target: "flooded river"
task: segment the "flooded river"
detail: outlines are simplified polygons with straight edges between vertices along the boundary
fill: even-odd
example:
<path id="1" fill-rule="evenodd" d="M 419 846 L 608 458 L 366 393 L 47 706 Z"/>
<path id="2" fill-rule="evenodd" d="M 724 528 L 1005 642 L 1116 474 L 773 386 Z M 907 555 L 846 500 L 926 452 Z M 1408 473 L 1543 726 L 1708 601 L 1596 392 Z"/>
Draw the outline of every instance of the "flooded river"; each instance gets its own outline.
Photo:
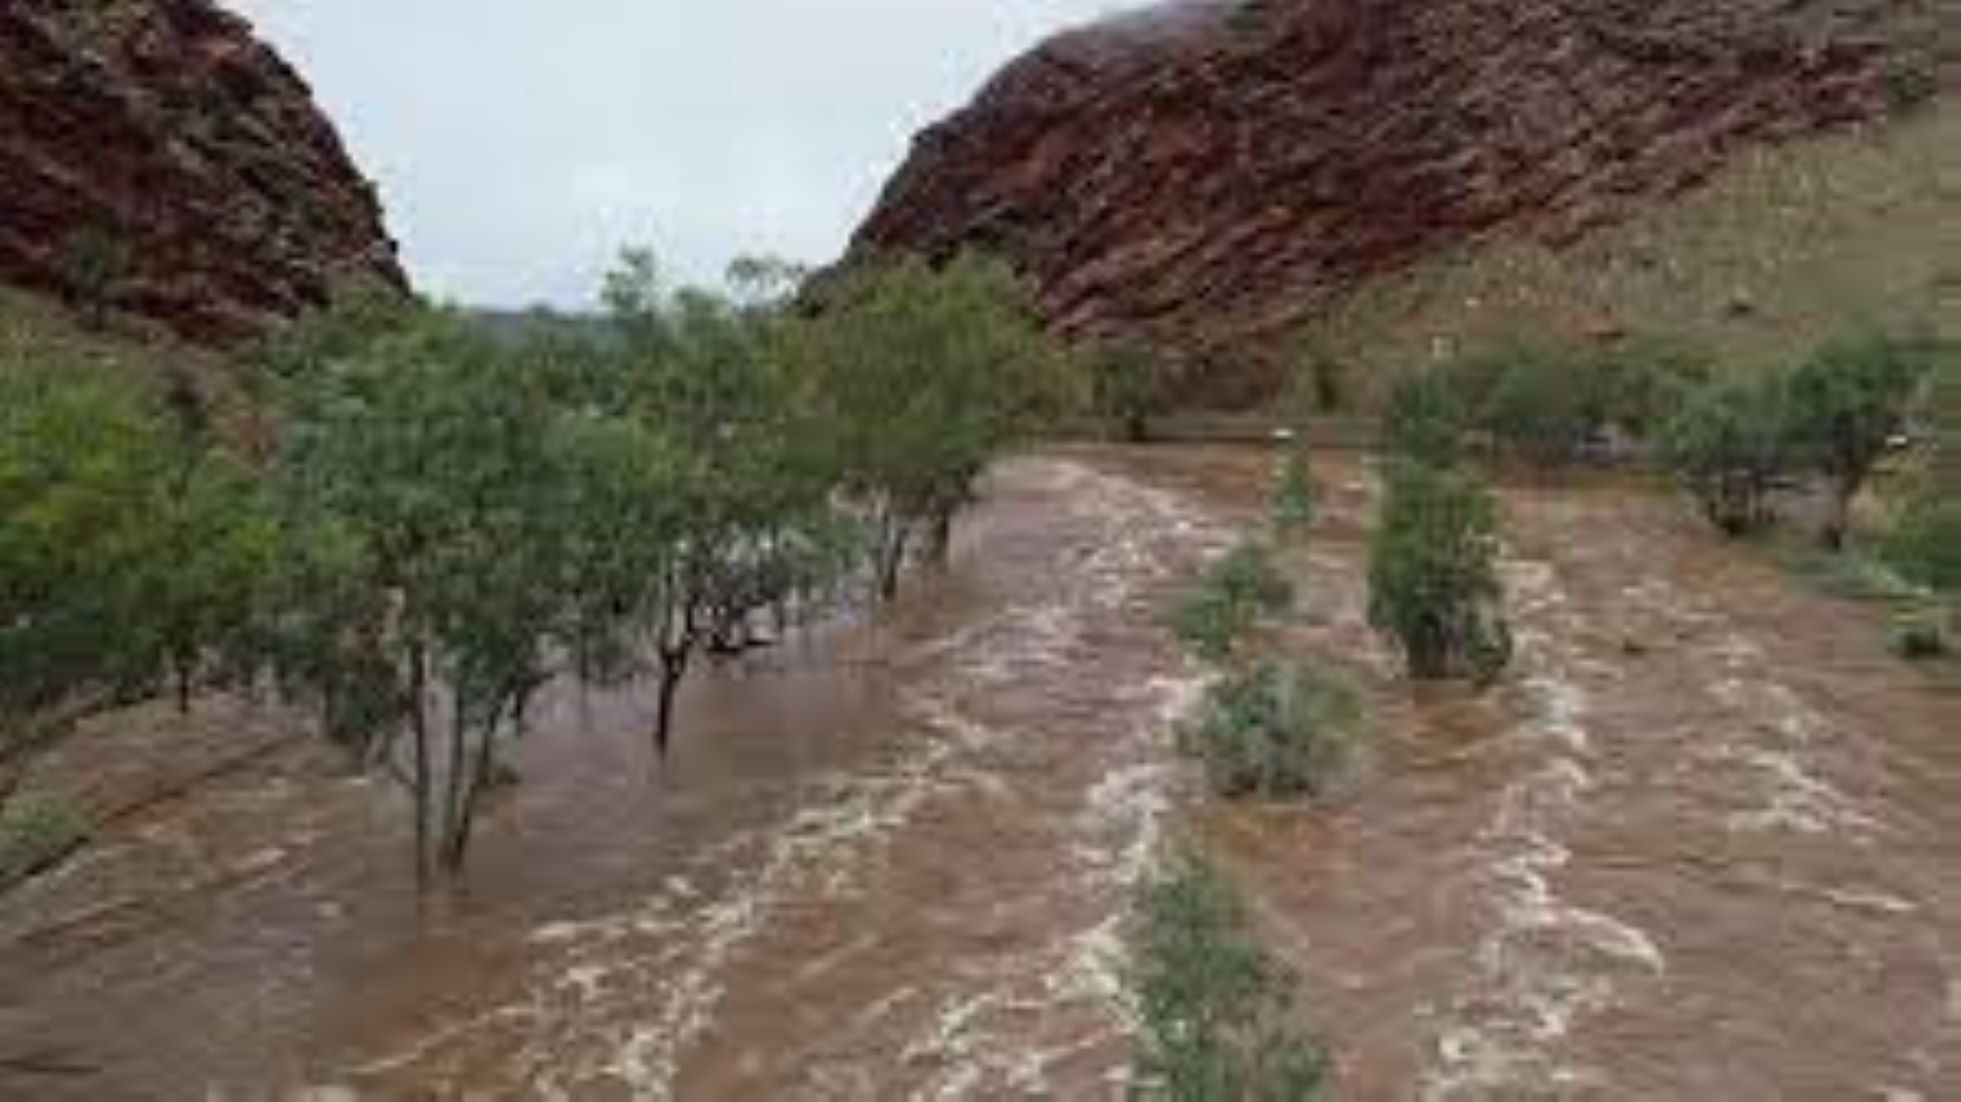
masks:
<path id="1" fill-rule="evenodd" d="M 1157 853 L 1200 840 L 1239 876 L 1270 942 L 1301 973 L 1311 1025 L 1336 1054 L 1342 1098 L 1948 1098 L 1961 1096 L 1961 700 L 1884 654 L 1882 623 L 1867 611 L 1797 591 L 1770 568 L 1715 542 L 1670 500 L 1608 485 L 1508 488 L 1506 575 L 1521 646 L 1516 674 L 1491 695 L 1405 688 L 1363 622 L 1362 549 L 1373 478 L 1355 459 L 1324 459 L 1331 515 L 1288 562 L 1306 597 L 1288 644 L 1351 671 L 1373 700 L 1369 750 L 1349 785 L 1322 806 L 1279 811 L 1210 806 L 1170 740 L 1203 685 L 1155 623 L 1158 611 L 1207 559 L 1260 519 L 1269 458 L 1246 450 L 1063 451 L 1006 464 L 957 541 L 953 569 L 874 624 L 843 626 L 705 673 L 691 689 L 675 755 L 656 767 L 636 699 L 572 694 L 550 701 L 519 764 L 524 781 L 490 813 L 463 888 L 418 904 L 409 875 L 403 813 L 386 782 L 352 777 L 277 720 L 216 701 L 185 722 L 162 711 L 121 717 L 51 761 L 46 776 L 95 808 L 130 807 L 78 862 L 0 902 L 0 1098 L 1093 1098 L 1120 1095 L 1128 1045 L 1114 995 L 1124 901 Z"/>

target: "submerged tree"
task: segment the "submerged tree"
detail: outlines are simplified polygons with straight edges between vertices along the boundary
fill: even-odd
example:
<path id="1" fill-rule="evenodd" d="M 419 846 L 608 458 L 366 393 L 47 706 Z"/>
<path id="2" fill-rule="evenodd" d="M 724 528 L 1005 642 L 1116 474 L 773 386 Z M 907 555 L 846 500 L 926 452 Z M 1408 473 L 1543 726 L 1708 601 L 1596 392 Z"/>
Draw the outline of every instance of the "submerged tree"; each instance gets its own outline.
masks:
<path id="1" fill-rule="evenodd" d="M 1660 431 L 1660 456 L 1697 500 L 1710 521 L 1731 537 L 1744 535 L 1767 526 L 1773 518 L 1771 495 L 1787 476 L 1792 465 L 1784 412 L 1785 394 L 1780 380 L 1715 384 L 1687 403 Z"/>
<path id="2" fill-rule="evenodd" d="M 1825 344 L 1791 373 L 1786 387 L 1785 426 L 1792 451 L 1828 482 L 1828 513 L 1820 534 L 1825 546 L 1835 550 L 1844 546 L 1850 522 L 1851 506 L 1893 438 L 1900 432 L 1917 389 L 1934 365 L 1936 347 L 1932 341 L 1875 331 L 1840 338 Z"/>
<path id="3" fill-rule="evenodd" d="M 830 447 L 847 494 L 867 516 L 872 530 L 875 589 L 883 598 L 895 597 L 907 553 L 922 539 L 930 556 L 945 553 L 954 516 L 976 497 L 976 483 L 984 468 L 1059 400 L 1064 377 L 1055 354 L 1027 311 L 1012 271 L 999 264 L 967 254 L 937 269 L 914 257 L 873 263 L 846 274 L 824 292 L 817 315 L 797 323 L 788 337 L 813 404 L 830 427 Z"/>
<path id="4" fill-rule="evenodd" d="M 1511 659 L 1512 639 L 1502 611 L 1503 592 L 1495 567 L 1498 551 L 1497 513 L 1488 489 L 1470 472 L 1404 461 L 1393 467 L 1379 524 L 1371 545 L 1369 618 L 1377 629 L 1393 638 L 1403 651 L 1410 675 L 1422 681 L 1469 675 L 1483 685 L 1497 679 Z"/>
<path id="5" fill-rule="evenodd" d="M 457 315 L 428 310 L 390 322 L 350 355 L 322 359 L 293 380 L 290 425 L 276 474 L 291 543 L 308 548 L 293 564 L 306 585 L 288 585 L 272 626 L 281 674 L 319 693 L 331 720 L 361 719 L 353 740 L 403 778 L 413 798 L 419 871 L 460 868 L 498 745 L 542 676 L 546 644 L 559 617 L 565 566 L 564 465 L 552 442 L 563 418 L 548 371 L 484 338 Z"/>

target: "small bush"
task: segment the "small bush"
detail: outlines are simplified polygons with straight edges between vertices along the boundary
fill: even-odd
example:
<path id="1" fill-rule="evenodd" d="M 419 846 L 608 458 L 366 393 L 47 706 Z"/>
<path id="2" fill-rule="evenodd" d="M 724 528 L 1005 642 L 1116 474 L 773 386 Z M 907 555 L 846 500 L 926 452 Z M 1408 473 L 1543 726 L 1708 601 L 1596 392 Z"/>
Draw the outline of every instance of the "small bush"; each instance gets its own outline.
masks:
<path id="1" fill-rule="evenodd" d="M 0 891 L 4 891 L 56 864 L 86 842 L 91 834 L 88 824 L 74 809 L 64 802 L 46 797 L 24 796 L 14 800 L 0 810 Z"/>
<path id="2" fill-rule="evenodd" d="M 1496 506 L 1485 485 L 1466 472 L 1404 461 L 1392 470 L 1380 522 L 1371 544 L 1369 617 L 1372 625 L 1400 645 L 1411 677 L 1422 680 L 1469 676 L 1482 685 L 1494 682 L 1511 660 L 1512 638 L 1502 614 L 1502 589 L 1496 571 L 1498 540 Z"/>
<path id="3" fill-rule="evenodd" d="M 1492 375 L 1488 383 L 1482 385 L 1483 400 L 1478 410 L 1478 424 L 1503 448 L 1526 458 L 1547 464 L 1574 461 L 1604 427 L 1605 411 L 1597 373 L 1585 362 L 1563 357 L 1544 349 L 1520 346 L 1488 361 L 1491 366 L 1476 373 Z"/>
<path id="4" fill-rule="evenodd" d="M 1206 572 L 1195 589 L 1174 606 L 1167 620 L 1172 631 L 1191 654 L 1204 661 L 1216 663 L 1232 658 L 1244 633 L 1263 617 L 1284 612 L 1294 601 L 1293 587 L 1278 571 L 1266 546 L 1249 541 L 1240 544 Z"/>
<path id="5" fill-rule="evenodd" d="M 1894 621 L 1889 644 L 1893 653 L 1904 659 L 1918 661 L 1944 657 L 1952 652 L 1953 642 L 1947 616 L 1940 609 L 1921 609 L 1900 614 Z"/>
<path id="6" fill-rule="evenodd" d="M 1140 1030 L 1133 1097 L 1191 1102 L 1303 1102 L 1322 1097 L 1330 1074 L 1327 1057 L 1298 1031 L 1292 977 L 1252 938 L 1243 903 L 1228 880 L 1208 863 L 1189 858 L 1142 888 L 1127 931 L 1133 961 L 1125 977 L 1126 994 Z"/>
<path id="7" fill-rule="evenodd" d="M 1272 512 L 1275 526 L 1283 536 L 1295 535 L 1313 524 L 1318 512 L 1318 491 L 1311 469 L 1311 462 L 1305 442 L 1297 439 L 1288 448 L 1276 481 L 1272 504 Z"/>
<path id="8" fill-rule="evenodd" d="M 1884 557 L 1890 565 L 1908 580 L 1935 590 L 1950 592 L 1961 591 L 1961 499 L 1927 493 L 1910 502 L 1884 542 Z"/>
<path id="9" fill-rule="evenodd" d="M 1187 747 L 1203 760 L 1211 786 L 1222 796 L 1284 799 L 1323 792 L 1351 755 L 1350 734 L 1360 715 L 1360 703 L 1351 686 L 1333 677 L 1298 665 L 1267 664 L 1228 678 L 1211 688 L 1197 721 L 1187 735 Z"/>

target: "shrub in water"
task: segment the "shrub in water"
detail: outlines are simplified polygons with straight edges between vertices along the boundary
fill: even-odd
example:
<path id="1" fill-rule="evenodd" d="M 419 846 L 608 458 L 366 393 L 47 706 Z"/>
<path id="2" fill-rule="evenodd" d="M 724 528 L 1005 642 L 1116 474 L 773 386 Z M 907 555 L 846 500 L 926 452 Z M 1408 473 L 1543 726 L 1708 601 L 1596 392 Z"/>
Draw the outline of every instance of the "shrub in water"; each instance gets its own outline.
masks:
<path id="1" fill-rule="evenodd" d="M 1244 542 L 1210 568 L 1193 591 L 1175 605 L 1168 618 L 1171 630 L 1194 656 L 1208 662 L 1222 662 L 1232 657 L 1243 634 L 1263 616 L 1278 614 L 1293 604 L 1293 586 L 1278 572 L 1266 547 L 1250 541 Z"/>
<path id="2" fill-rule="evenodd" d="M 11 801 L 0 813 L 0 892 L 54 865 L 87 841 L 90 832 L 87 824 L 73 808 L 63 802 L 48 797 L 24 796 Z"/>
<path id="3" fill-rule="evenodd" d="M 1369 615 L 1372 625 L 1401 645 L 1411 677 L 1427 680 L 1469 675 L 1483 685 L 1495 680 L 1509 662 L 1513 643 L 1502 613 L 1502 589 L 1495 569 L 1498 546 L 1496 509 L 1488 490 L 1469 473 L 1402 462 L 1392 472 L 1380 522 L 1371 546 Z"/>
<path id="4" fill-rule="evenodd" d="M 1312 525 L 1317 515 L 1318 494 L 1306 445 L 1298 440 L 1289 446 L 1276 482 L 1272 510 L 1276 528 L 1284 535 L 1294 535 Z"/>
<path id="5" fill-rule="evenodd" d="M 1187 734 L 1187 746 L 1203 760 L 1211 786 L 1223 796 L 1281 799 L 1323 792 L 1350 755 L 1350 733 L 1360 714 L 1359 700 L 1351 687 L 1331 676 L 1299 665 L 1265 664 L 1221 681 L 1210 690 L 1199 718 Z"/>
<path id="6" fill-rule="evenodd" d="M 1127 930 L 1132 962 L 1125 976 L 1126 992 L 1140 1032 L 1132 1097 L 1190 1102 L 1300 1102 L 1321 1097 L 1329 1075 L 1326 1056 L 1297 1030 L 1292 977 L 1251 938 L 1243 903 L 1225 877 L 1203 861 L 1189 858 L 1142 888 Z"/>

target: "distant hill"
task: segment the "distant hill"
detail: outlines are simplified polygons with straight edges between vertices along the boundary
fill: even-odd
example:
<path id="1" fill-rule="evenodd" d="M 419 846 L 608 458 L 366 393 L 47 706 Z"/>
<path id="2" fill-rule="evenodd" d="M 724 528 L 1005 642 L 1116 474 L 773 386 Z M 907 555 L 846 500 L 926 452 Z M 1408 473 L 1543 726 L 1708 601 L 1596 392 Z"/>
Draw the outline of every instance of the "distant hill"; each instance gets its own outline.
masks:
<path id="1" fill-rule="evenodd" d="M 1929 298 L 1941 224 L 1961 224 L 1953 187 L 1954 127 L 1943 120 L 1937 0 L 1279 0 L 1161 5 L 1057 37 L 1004 69 L 965 109 L 923 133 L 854 241 L 855 255 L 905 249 L 942 257 L 969 245 L 1003 254 L 1034 280 L 1043 313 L 1066 336 L 1141 336 L 1167 352 L 1173 396 L 1182 403 L 1233 408 L 1269 398 L 1308 328 L 1373 373 L 1387 336 L 1402 357 L 1436 355 L 1501 324 L 1606 339 L 1657 322 L 1764 354 L 1783 337 L 1814 329 L 1813 305 L 1840 316 Z M 1879 249 L 1906 249 L 1901 264 L 1882 264 Z"/>
<path id="2" fill-rule="evenodd" d="M 13 0 L 0 6 L 0 282 L 48 294 L 90 311 L 107 309 L 156 320 L 180 337 L 199 343 L 226 343 L 323 301 L 338 282 L 357 279 L 407 287 L 375 190 L 356 169 L 301 77 L 253 34 L 249 24 L 204 0 Z"/>

